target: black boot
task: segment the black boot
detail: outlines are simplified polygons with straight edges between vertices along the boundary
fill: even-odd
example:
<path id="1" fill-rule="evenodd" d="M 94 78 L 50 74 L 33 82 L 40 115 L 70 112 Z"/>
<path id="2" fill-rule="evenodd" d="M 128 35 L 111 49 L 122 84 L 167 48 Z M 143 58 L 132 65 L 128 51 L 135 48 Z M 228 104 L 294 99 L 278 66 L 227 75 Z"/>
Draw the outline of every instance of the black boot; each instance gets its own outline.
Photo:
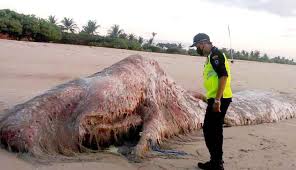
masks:
<path id="1" fill-rule="evenodd" d="M 224 161 L 211 161 L 212 163 L 211 164 L 212 168 L 211 166 L 212 170 L 224 170 L 224 166 L 223 165 Z"/>
<path id="2" fill-rule="evenodd" d="M 223 161 L 210 161 L 203 163 L 199 162 L 198 165 L 199 168 L 205 170 L 224 170 Z"/>
<path id="3" fill-rule="evenodd" d="M 199 168 L 205 170 L 211 170 L 212 168 L 211 169 L 212 165 L 211 167 L 211 161 L 210 161 L 203 163 L 199 162 L 198 165 Z"/>

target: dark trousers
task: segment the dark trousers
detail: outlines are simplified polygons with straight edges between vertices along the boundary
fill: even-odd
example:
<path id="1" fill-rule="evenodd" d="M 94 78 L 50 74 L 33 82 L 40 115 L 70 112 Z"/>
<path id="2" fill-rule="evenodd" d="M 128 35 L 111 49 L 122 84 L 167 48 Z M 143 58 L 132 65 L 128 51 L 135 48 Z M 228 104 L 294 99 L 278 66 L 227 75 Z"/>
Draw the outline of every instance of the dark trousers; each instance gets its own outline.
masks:
<path id="1" fill-rule="evenodd" d="M 220 108 L 221 112 L 214 112 L 213 109 L 214 99 L 212 98 L 208 100 L 208 105 L 206 111 L 204 122 L 203 130 L 204 134 L 205 142 L 211 156 L 211 161 L 217 162 L 221 162 L 223 159 L 223 148 L 222 150 L 223 144 L 223 128 L 224 118 L 228 108 L 231 102 L 231 98 L 224 99 L 223 97 L 221 100 L 221 106 Z"/>

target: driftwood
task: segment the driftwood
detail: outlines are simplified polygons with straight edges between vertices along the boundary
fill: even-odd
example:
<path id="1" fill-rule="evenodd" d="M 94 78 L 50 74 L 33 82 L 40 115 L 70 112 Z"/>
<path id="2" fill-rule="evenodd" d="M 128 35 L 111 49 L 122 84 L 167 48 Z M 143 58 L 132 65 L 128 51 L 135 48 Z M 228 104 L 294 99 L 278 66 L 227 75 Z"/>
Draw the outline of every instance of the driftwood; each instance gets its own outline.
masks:
<path id="1" fill-rule="evenodd" d="M 197 93 L 193 95 L 176 84 L 160 67 L 156 61 L 136 55 L 127 58 L 103 70 L 88 77 L 72 81 L 58 86 L 32 99 L 9 110 L 0 121 L 0 139 L 2 144 L 11 150 L 19 152 L 28 152 L 34 155 L 47 154 L 56 154 L 69 155 L 85 151 L 85 148 L 98 149 L 114 144 L 121 144 L 129 140 L 136 140 L 135 153 L 140 156 L 149 150 L 149 146 L 160 144 L 163 140 L 179 134 L 186 134 L 202 127 L 206 105 L 201 99 L 202 95 Z M 237 93 L 225 119 L 225 123 L 231 126 L 236 125 L 246 125 L 277 121 L 282 119 L 296 117 L 296 108 L 295 99 L 286 95 L 266 92 L 248 91 Z"/>

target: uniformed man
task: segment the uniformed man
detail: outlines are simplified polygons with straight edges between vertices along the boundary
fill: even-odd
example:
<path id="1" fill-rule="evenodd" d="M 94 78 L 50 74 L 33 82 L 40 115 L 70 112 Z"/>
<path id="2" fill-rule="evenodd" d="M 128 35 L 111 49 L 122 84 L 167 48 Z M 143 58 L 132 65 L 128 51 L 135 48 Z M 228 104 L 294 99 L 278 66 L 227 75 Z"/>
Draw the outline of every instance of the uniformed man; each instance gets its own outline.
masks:
<path id="1" fill-rule="evenodd" d="M 207 57 L 206 62 L 204 66 L 203 79 L 204 77 L 204 86 L 206 90 L 206 95 L 204 99 L 208 104 L 205 116 L 203 129 L 205 140 L 206 145 L 209 151 L 211 157 L 209 162 L 204 163 L 198 163 L 198 167 L 202 169 L 220 170 L 224 170 L 223 163 L 223 152 L 222 148 L 223 144 L 223 124 L 225 115 L 230 104 L 232 100 L 232 92 L 230 84 L 231 80 L 230 68 L 227 57 L 219 49 L 212 45 L 209 36 L 203 33 L 198 33 L 194 38 L 192 47 L 196 47 L 198 53 L 202 56 Z"/>

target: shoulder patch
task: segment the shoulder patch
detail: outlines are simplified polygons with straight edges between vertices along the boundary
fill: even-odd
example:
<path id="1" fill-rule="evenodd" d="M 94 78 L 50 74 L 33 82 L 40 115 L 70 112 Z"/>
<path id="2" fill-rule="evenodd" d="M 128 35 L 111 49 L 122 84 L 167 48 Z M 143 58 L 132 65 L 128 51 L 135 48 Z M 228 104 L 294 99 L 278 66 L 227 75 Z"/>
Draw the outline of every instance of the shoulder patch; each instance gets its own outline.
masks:
<path id="1" fill-rule="evenodd" d="M 217 65 L 219 65 L 219 60 L 214 60 L 214 63 Z"/>
<path id="2" fill-rule="evenodd" d="M 215 60 L 216 59 L 218 59 L 218 55 L 215 55 L 211 58 Z"/>

